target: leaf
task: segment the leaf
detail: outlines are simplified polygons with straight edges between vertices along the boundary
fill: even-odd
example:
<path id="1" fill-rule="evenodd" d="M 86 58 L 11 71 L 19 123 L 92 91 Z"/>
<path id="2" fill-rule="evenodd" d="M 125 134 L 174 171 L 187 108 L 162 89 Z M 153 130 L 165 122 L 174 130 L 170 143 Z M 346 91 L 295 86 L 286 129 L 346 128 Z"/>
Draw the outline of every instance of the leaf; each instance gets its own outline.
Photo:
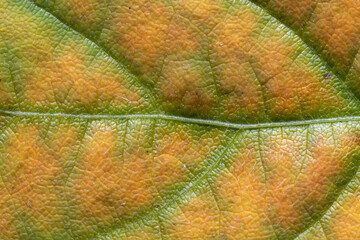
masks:
<path id="1" fill-rule="evenodd" d="M 360 6 L 357 0 L 320 1 L 298 0 L 235 0 L 135 0 L 131 1 L 111 0 L 0 0 L 0 176 L 0 239 L 356 239 L 360 237 L 359 193 L 360 97 L 360 59 L 359 50 Z"/>

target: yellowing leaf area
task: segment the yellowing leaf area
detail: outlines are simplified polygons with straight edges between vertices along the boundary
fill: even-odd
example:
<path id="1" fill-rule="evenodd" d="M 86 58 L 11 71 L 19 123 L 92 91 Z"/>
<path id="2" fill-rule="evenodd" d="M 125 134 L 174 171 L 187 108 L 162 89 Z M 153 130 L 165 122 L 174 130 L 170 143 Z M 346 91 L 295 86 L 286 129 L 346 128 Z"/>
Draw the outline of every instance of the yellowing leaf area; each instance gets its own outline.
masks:
<path id="1" fill-rule="evenodd" d="M 201 240 L 260 239 L 335 240 L 360 239 L 360 1 L 355 0 L 0 0 L 0 239 L 90 239 L 133 240 L 138 239 Z"/>

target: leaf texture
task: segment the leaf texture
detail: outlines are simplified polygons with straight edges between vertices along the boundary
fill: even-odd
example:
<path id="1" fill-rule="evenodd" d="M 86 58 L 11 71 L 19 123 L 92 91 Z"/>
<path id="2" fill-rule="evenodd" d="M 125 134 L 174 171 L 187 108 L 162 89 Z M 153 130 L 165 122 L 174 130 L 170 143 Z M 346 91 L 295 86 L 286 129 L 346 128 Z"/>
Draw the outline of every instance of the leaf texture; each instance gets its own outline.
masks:
<path id="1" fill-rule="evenodd" d="M 356 239 L 360 237 L 359 171 L 360 119 L 359 49 L 360 3 L 356 0 L 282 0 L 254 1 L 242 0 L 76 0 L 0 0 L 0 181 L 0 239 Z"/>

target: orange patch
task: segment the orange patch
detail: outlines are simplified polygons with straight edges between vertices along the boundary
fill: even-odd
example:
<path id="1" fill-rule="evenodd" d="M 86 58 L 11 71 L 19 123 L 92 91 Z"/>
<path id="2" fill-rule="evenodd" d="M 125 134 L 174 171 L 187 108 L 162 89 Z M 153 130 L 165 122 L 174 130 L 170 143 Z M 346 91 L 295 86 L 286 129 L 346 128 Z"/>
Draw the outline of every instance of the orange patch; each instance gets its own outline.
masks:
<path id="1" fill-rule="evenodd" d="M 109 102 L 119 105 L 126 103 L 134 103 L 138 101 L 140 97 L 135 93 L 125 88 L 121 83 L 121 79 L 100 63 L 93 63 L 92 68 L 85 69 L 86 67 L 85 56 L 80 53 L 76 46 L 68 45 L 63 50 L 61 54 L 50 61 L 41 63 L 40 66 L 39 74 L 28 80 L 25 90 L 25 95 L 32 104 L 49 104 L 53 103 L 64 104 L 68 102 L 72 104 L 92 104 L 96 103 L 100 105 Z"/>
<path id="2" fill-rule="evenodd" d="M 291 0 L 272 0 L 269 4 L 277 13 L 286 16 L 289 21 L 297 27 L 300 27 L 303 23 L 303 22 L 306 18 L 311 12 L 314 8 L 316 4 L 316 1 L 310 0 L 295 0 L 297 1 Z"/>
<path id="3" fill-rule="evenodd" d="M 158 187 L 161 188 L 174 182 L 183 179 L 185 174 L 185 169 L 183 165 L 179 159 L 175 156 L 167 154 L 161 154 L 161 155 L 155 158 L 154 162 L 153 175 L 153 179 Z"/>
<path id="4" fill-rule="evenodd" d="M 175 109 L 182 109 L 193 113 L 201 111 L 202 112 L 209 110 L 213 104 L 212 101 L 210 92 L 203 86 L 205 80 L 203 75 L 198 71 L 200 70 L 196 68 L 183 63 L 184 62 L 171 62 L 164 67 L 164 79 L 163 79 L 160 87 L 161 93 L 164 97 L 168 104 L 171 104 L 171 107 Z"/>
<path id="5" fill-rule="evenodd" d="M 265 238 L 270 236 L 271 234 L 267 228 L 266 211 L 266 189 L 263 177 L 259 171 L 262 171 L 256 160 L 255 150 L 252 148 L 247 148 L 239 153 L 230 169 L 224 175 L 220 177 L 217 183 L 217 188 L 219 193 L 220 201 L 224 203 L 225 209 L 221 211 L 223 226 L 221 226 L 224 235 L 231 239 L 240 239 Z"/>
<path id="6" fill-rule="evenodd" d="M 303 218 L 307 214 L 299 206 L 300 203 L 298 192 L 296 184 L 297 166 L 300 165 L 300 161 L 299 156 L 301 156 L 299 145 L 302 139 L 297 139 L 293 137 L 285 138 L 280 135 L 273 139 L 269 149 L 268 149 L 264 155 L 265 163 L 268 169 L 268 178 L 267 186 L 268 190 L 270 214 L 271 220 L 283 229 L 294 231 L 302 222 Z"/>
<path id="7" fill-rule="evenodd" d="M 154 72 L 157 62 L 161 56 L 177 53 L 179 56 L 191 54 L 199 45 L 196 38 L 185 28 L 186 24 L 181 25 L 182 19 L 177 17 L 174 12 L 164 4 L 151 2 L 144 0 L 136 0 L 122 5 L 114 19 L 114 24 L 117 38 L 115 47 L 124 52 L 128 59 L 138 67 L 145 76 L 151 77 Z M 172 17 L 176 18 L 176 21 L 171 21 Z"/>
<path id="8" fill-rule="evenodd" d="M 255 14 L 248 10 L 244 9 L 237 12 L 235 16 L 231 16 L 220 22 L 214 31 L 215 41 L 213 47 L 213 49 L 218 57 L 221 64 L 217 67 L 219 72 L 219 81 L 220 87 L 225 96 L 229 97 L 226 109 L 226 114 L 229 115 L 236 114 L 236 112 L 245 110 L 247 114 L 255 113 L 259 112 L 259 108 L 262 101 L 261 96 L 261 91 L 259 91 L 259 83 L 251 65 L 250 52 L 254 45 L 254 38 L 253 34 L 258 25 L 258 18 Z"/>
<path id="9" fill-rule="evenodd" d="M 3 177 L 15 205 L 18 211 L 25 211 L 31 218 L 35 218 L 38 227 L 47 229 L 51 229 L 57 226 L 59 218 L 59 214 L 57 210 L 58 201 L 58 194 L 56 191 L 56 180 L 63 172 L 57 158 L 53 156 L 50 152 L 45 150 L 44 146 L 38 143 L 39 131 L 36 127 L 24 126 L 19 126 L 15 132 L 9 136 L 9 138 L 5 144 L 4 152 L 4 156 L 8 156 L 4 160 L 3 168 L 5 169 L 7 174 Z M 66 148 L 69 147 L 62 145 Z"/>
<path id="10" fill-rule="evenodd" d="M 360 138 L 355 134 L 341 133 L 335 145 L 328 142 L 324 139 L 318 139 L 312 149 L 312 154 L 311 159 L 304 172 L 304 174 L 300 180 L 300 187 L 306 194 L 306 204 L 310 206 L 316 206 L 317 203 L 321 203 L 326 196 L 329 188 L 334 180 L 334 177 L 339 176 L 344 173 L 349 162 L 348 158 L 353 151 L 359 146 Z"/>
<path id="11" fill-rule="evenodd" d="M 119 12 L 114 19 L 114 25 L 118 34 L 119 32 L 119 38 L 116 45 L 121 46 L 123 45 L 126 54 L 130 60 L 136 63 L 140 66 L 142 66 L 142 72 L 151 73 L 156 61 L 159 57 L 161 51 L 165 44 L 166 36 L 166 32 L 170 23 L 170 17 L 171 15 L 168 9 L 162 4 L 158 3 L 154 4 L 144 0 L 136 0 L 123 5 L 119 10 Z"/>
<path id="12" fill-rule="evenodd" d="M 49 61 L 39 63 L 39 74 L 35 75 L 33 78 L 29 79 L 25 87 L 25 97 L 32 103 L 49 104 L 58 101 L 61 103 L 65 101 L 74 82 L 82 81 L 83 75 L 81 70 L 83 66 L 84 56 L 82 56 L 73 48 L 69 47 L 64 51 L 63 55 L 58 58 L 53 58 Z M 90 98 L 94 98 L 94 89 L 88 89 L 89 91 L 85 97 Z"/>
<path id="13" fill-rule="evenodd" d="M 283 41 L 279 35 L 275 35 L 265 39 L 263 44 L 257 50 L 258 59 L 262 72 L 260 78 L 269 93 L 271 114 L 278 116 L 285 115 L 300 116 L 305 111 L 315 111 L 330 105 L 339 105 L 337 97 L 329 92 L 321 82 L 322 76 L 317 75 L 301 63 L 292 60 L 292 56 L 294 49 Z"/>
<path id="14" fill-rule="evenodd" d="M 105 63 L 99 62 L 94 64 L 94 72 L 88 71 L 84 73 L 85 78 L 81 78 L 73 83 L 73 91 L 71 95 L 72 98 L 75 103 L 77 102 L 85 104 L 91 104 L 95 103 L 99 106 L 101 106 L 105 103 L 111 103 L 117 106 L 121 106 L 125 104 L 135 106 L 139 105 L 143 101 L 138 93 L 125 87 L 124 85 L 125 81 L 118 73 L 114 73 L 110 67 L 105 66 Z M 88 98 L 89 91 L 94 91 L 94 93 L 89 100 Z"/>
<path id="15" fill-rule="evenodd" d="M 68 0 L 63 2 L 63 4 L 68 4 L 70 9 L 69 13 L 75 17 L 79 20 L 89 22 L 95 22 L 97 18 L 97 13 L 100 6 L 99 7 L 100 0 Z"/>
<path id="16" fill-rule="evenodd" d="M 192 14 L 192 16 L 202 21 L 202 23 L 209 25 L 209 24 L 213 25 L 219 22 L 220 8 L 220 4 L 218 0 L 180 0 L 178 4 L 180 6 L 185 9 Z"/>
<path id="17" fill-rule="evenodd" d="M 89 213 L 93 216 L 108 221 L 129 214 L 139 209 L 150 202 L 153 198 L 151 186 L 151 177 L 147 170 L 145 156 L 139 153 L 134 153 L 127 155 L 122 158 L 117 157 L 116 144 L 117 140 L 114 132 L 110 130 L 98 129 L 94 129 L 94 133 L 86 144 L 86 150 L 79 168 L 81 177 L 76 180 L 74 184 L 74 188 L 80 197 L 79 202 L 84 212 Z"/>
<path id="18" fill-rule="evenodd" d="M 214 239 L 218 237 L 219 227 L 219 219 L 218 212 L 213 202 L 205 195 L 201 195 L 201 196 L 191 199 L 182 209 L 181 213 L 170 220 L 169 234 L 171 239 Z"/>
<path id="19" fill-rule="evenodd" d="M 237 12 L 234 15 L 230 16 L 219 23 L 217 27 L 213 30 L 216 37 L 216 39 L 213 45 L 213 48 L 217 55 L 226 62 L 230 61 L 239 57 L 242 57 L 248 53 L 254 45 L 253 40 L 253 35 L 258 26 L 259 17 L 254 14 L 254 13 L 247 9 L 242 9 Z"/>
<path id="20" fill-rule="evenodd" d="M 182 17 L 174 16 L 173 20 L 169 26 L 168 31 L 168 35 L 166 43 L 166 53 L 169 55 L 175 55 L 177 59 L 185 57 L 190 55 L 199 48 L 200 44 L 195 36 L 195 32 L 192 33 L 189 26 L 188 27 L 189 23 L 185 21 Z M 187 26 L 188 28 L 184 27 Z"/>
<path id="21" fill-rule="evenodd" d="M 360 9 L 358 0 L 327 0 L 329 1 L 319 2 L 314 13 L 314 18 L 312 22 L 308 27 L 310 32 L 310 36 L 312 37 L 320 43 L 322 48 L 326 51 L 329 57 L 333 59 L 337 66 L 343 71 L 348 68 L 351 60 L 350 56 L 351 52 L 357 44 L 359 39 L 360 21 Z"/>
<path id="22" fill-rule="evenodd" d="M 346 168 L 349 164 L 348 156 L 357 148 L 360 142 L 359 138 L 356 134 L 340 133 L 339 135 L 335 135 L 337 144 L 330 144 L 328 136 L 317 140 L 312 148 L 309 145 L 309 154 L 305 156 L 303 154 L 302 138 L 293 137 L 286 139 L 281 136 L 278 140 L 273 140 L 269 148 L 264 156 L 266 160 L 265 164 L 268 169 L 268 175 L 267 184 L 270 214 L 270 218 L 274 225 L 279 226 L 279 230 L 285 234 L 296 234 L 299 229 L 304 226 L 304 222 L 311 221 L 314 216 L 322 209 L 326 203 L 329 191 L 335 185 L 335 177 L 340 177 L 346 172 Z M 301 158 L 310 158 L 306 162 Z"/>
<path id="23" fill-rule="evenodd" d="M 221 75 L 220 86 L 225 95 L 229 95 L 229 99 L 227 105 L 225 113 L 230 116 L 237 113 L 239 110 L 244 111 L 248 114 L 259 114 L 260 106 L 264 104 L 263 100 L 261 96 L 262 93 L 260 88 L 259 83 L 256 79 L 257 77 L 252 68 L 251 63 L 247 62 L 246 59 L 239 59 L 233 59 L 233 61 L 226 63 L 222 66 Z"/>

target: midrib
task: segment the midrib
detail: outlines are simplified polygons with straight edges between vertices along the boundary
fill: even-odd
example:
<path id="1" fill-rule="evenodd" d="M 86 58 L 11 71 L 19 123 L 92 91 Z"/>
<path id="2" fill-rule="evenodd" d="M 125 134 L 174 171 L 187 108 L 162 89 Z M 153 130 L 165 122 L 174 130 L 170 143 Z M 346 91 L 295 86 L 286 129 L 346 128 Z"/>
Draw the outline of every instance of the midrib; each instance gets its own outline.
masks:
<path id="1" fill-rule="evenodd" d="M 216 127 L 236 129 L 246 130 L 255 129 L 269 128 L 286 127 L 292 127 L 316 124 L 332 123 L 349 122 L 360 121 L 360 116 L 350 116 L 330 118 L 316 119 L 307 120 L 291 121 L 278 122 L 256 123 L 235 123 L 204 119 L 183 117 L 179 116 L 162 114 L 127 114 L 123 115 L 101 114 L 79 114 L 57 113 L 42 113 L 38 112 L 18 111 L 0 110 L 0 115 L 7 117 L 21 116 L 24 117 L 41 117 L 64 118 L 92 119 L 96 120 L 103 119 L 115 119 L 119 120 L 134 119 L 157 119 L 187 123 L 195 124 L 212 126 Z"/>

